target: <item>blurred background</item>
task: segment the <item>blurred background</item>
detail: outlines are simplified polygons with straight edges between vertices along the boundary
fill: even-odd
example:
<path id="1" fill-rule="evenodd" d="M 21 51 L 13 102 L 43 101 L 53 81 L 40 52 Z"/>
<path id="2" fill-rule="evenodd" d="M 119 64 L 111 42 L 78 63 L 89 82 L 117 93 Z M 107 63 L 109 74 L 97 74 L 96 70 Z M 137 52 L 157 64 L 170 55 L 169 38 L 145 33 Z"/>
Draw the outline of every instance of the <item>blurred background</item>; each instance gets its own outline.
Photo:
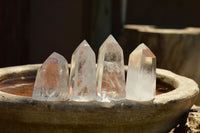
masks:
<path id="1" fill-rule="evenodd" d="M 200 31 L 198 27 L 200 27 L 200 7 L 199 9 L 200 1 L 198 0 L 161 0 L 80 0 L 0 0 L 0 67 L 14 66 L 17 65 L 42 63 L 51 53 L 55 51 L 61 54 L 70 62 L 72 53 L 82 40 L 86 39 L 98 56 L 98 49 L 109 34 L 112 34 L 119 42 L 124 51 L 125 59 L 126 65 L 128 61 L 128 56 L 140 43 L 144 42 L 154 52 L 158 59 L 158 66 L 192 78 L 200 83 L 200 55 Z M 178 34 L 173 32 L 159 33 L 154 33 L 142 34 L 146 32 L 123 28 L 125 24 L 144 25 L 153 25 L 161 30 L 174 29 L 178 29 Z M 198 31 L 194 33 L 185 33 L 181 30 L 187 27 L 194 27 L 193 31 Z"/>
<path id="2" fill-rule="evenodd" d="M 174 0 L 172 1 L 166 0 L 90 0 L 17 0 L 0 0 L 0 67 L 4 67 L 8 66 L 37 63 L 41 63 L 54 51 L 56 51 L 64 56 L 70 63 L 71 55 L 75 49 L 83 39 L 87 40 L 95 52 L 97 53 L 99 47 L 109 34 L 113 34 L 118 41 L 122 32 L 124 24 L 132 24 L 155 25 L 164 28 L 182 28 L 190 26 L 195 27 L 200 27 L 200 7 L 199 9 L 200 1 L 198 0 Z M 122 46 L 127 44 L 119 44 Z M 137 43 L 132 45 L 138 45 Z M 128 60 L 126 56 L 126 60 Z"/>

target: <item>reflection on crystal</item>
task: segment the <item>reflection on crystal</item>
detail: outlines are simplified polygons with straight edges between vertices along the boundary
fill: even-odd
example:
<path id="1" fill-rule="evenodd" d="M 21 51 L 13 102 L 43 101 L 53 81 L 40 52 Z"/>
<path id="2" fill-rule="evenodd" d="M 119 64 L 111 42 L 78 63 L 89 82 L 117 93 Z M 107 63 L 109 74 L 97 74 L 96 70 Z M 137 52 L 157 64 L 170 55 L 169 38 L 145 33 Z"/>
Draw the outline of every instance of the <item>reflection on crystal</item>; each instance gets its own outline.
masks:
<path id="1" fill-rule="evenodd" d="M 95 54 L 87 42 L 84 40 L 78 47 L 74 52 L 72 56 L 71 66 L 70 79 L 70 86 L 72 90 L 72 94 L 71 98 L 72 100 L 81 101 L 87 101 L 96 100 L 96 59 Z"/>
<path id="2" fill-rule="evenodd" d="M 68 64 L 65 58 L 57 53 L 53 52 L 55 53 L 51 54 L 39 69 L 37 73 L 36 80 L 34 85 L 34 89 L 32 98 L 35 100 L 48 101 L 62 101 L 68 99 L 69 95 L 69 91 L 68 80 L 69 76 L 68 71 Z"/>
<path id="3" fill-rule="evenodd" d="M 98 93 L 98 95 L 101 99 L 103 101 L 108 101 L 113 100 L 120 99 L 125 97 L 125 80 L 123 52 L 123 51 L 116 40 L 114 38 L 111 34 L 105 41 L 102 45 L 99 50 L 98 62 L 97 71 Z"/>
<path id="4" fill-rule="evenodd" d="M 130 54 L 129 58 L 128 71 L 127 75 L 126 88 L 126 99 L 128 99 L 138 101 L 149 101 L 153 99 L 155 95 L 156 83 L 156 58 L 155 56 L 145 44 L 141 44 Z"/>

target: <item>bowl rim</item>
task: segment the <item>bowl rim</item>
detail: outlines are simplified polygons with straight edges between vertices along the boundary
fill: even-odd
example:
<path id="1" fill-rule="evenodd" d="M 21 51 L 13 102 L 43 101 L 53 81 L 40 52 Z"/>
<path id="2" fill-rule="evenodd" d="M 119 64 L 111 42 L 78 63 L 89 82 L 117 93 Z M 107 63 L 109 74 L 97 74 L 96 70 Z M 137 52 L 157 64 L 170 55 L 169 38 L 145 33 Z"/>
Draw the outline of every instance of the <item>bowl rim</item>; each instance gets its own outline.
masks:
<path id="1" fill-rule="evenodd" d="M 200 28 L 196 27 L 187 27 L 178 29 L 170 28 L 161 28 L 154 25 L 144 25 L 130 24 L 126 24 L 125 26 L 124 24 L 124 29 L 127 30 L 137 30 L 141 32 L 149 33 L 153 33 L 160 34 L 160 33 L 165 34 L 193 34 L 197 35 L 195 34 L 200 33 Z"/>
<path id="2" fill-rule="evenodd" d="M 199 89 L 197 83 L 193 80 L 176 74 L 168 70 L 157 68 L 156 71 L 156 77 L 158 78 L 162 78 L 163 81 L 170 84 L 175 87 L 175 89 L 169 92 L 157 95 L 155 97 L 151 102 L 137 102 L 129 100 L 114 101 L 110 102 L 105 102 L 107 103 L 97 101 L 85 102 L 80 102 L 72 101 L 66 100 L 68 101 L 58 101 L 54 102 L 50 101 L 36 101 L 31 99 L 33 98 L 29 97 L 21 96 L 8 93 L 0 91 L 0 103 L 4 102 L 8 103 L 12 103 L 16 104 L 22 102 L 27 104 L 34 103 L 42 104 L 43 103 L 52 105 L 55 104 L 61 104 L 78 106 L 82 105 L 83 106 L 91 106 L 95 104 L 97 106 L 102 106 L 110 108 L 118 104 L 127 103 L 135 105 L 136 104 L 165 104 L 171 102 L 177 101 L 181 101 L 192 98 L 198 95 L 199 91 Z M 32 65 L 11 66 L 13 67 L 0 68 L 0 80 L 3 80 L 3 76 L 4 77 L 9 74 L 14 74 L 22 72 L 33 71 L 37 70 L 41 65 L 42 64 L 31 64 Z M 125 70 L 127 70 L 128 66 L 125 66 Z"/>

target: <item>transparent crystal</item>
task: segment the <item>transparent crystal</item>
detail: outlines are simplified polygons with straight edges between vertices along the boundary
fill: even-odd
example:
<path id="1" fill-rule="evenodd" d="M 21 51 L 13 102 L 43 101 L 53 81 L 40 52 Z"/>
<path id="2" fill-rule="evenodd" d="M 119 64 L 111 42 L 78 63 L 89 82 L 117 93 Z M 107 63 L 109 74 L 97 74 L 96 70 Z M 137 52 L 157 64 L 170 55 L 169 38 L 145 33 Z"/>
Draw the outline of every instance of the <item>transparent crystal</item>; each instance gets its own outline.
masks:
<path id="1" fill-rule="evenodd" d="M 39 69 L 37 73 L 36 80 L 34 85 L 34 89 L 32 98 L 35 100 L 46 101 L 62 101 L 68 99 L 69 95 L 69 86 L 68 81 L 69 77 L 68 70 L 68 64 L 65 58 L 59 54 L 54 52 L 50 55 Z"/>
<path id="2" fill-rule="evenodd" d="M 87 41 L 84 40 L 77 48 L 74 52 L 72 56 L 71 64 L 70 81 L 70 86 L 72 90 L 72 92 L 71 99 L 77 101 L 87 101 L 96 100 L 96 59 L 95 54 L 87 42 Z"/>
<path id="3" fill-rule="evenodd" d="M 105 41 L 102 45 L 99 50 L 98 63 L 97 69 L 98 95 L 102 101 L 106 101 L 117 100 L 123 98 L 125 98 L 125 81 L 124 62 L 123 51 L 119 44 L 118 43 L 111 34 Z"/>
<path id="4" fill-rule="evenodd" d="M 128 70 L 127 74 L 126 89 L 126 99 L 138 101 L 149 101 L 153 99 L 155 95 L 156 87 L 156 58 L 155 56 L 148 47 L 144 44 L 140 44 L 130 55 L 129 58 Z"/>

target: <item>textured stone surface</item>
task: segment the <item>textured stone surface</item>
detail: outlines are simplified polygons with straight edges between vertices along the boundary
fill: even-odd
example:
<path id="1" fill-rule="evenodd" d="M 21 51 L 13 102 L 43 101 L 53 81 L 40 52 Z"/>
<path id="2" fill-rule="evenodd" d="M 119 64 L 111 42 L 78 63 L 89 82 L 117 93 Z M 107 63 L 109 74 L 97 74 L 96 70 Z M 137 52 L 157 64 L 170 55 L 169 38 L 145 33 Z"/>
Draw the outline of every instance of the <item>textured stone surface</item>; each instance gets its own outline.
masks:
<path id="1" fill-rule="evenodd" d="M 55 52 L 50 55 L 39 69 L 37 73 L 36 79 L 35 81 L 33 94 L 32 98 L 35 100 L 46 101 L 62 101 L 68 99 L 69 95 L 69 85 L 68 81 L 69 79 L 68 68 L 68 64 L 65 58 L 57 53 L 56 54 Z"/>
<path id="2" fill-rule="evenodd" d="M 125 97 L 125 81 L 124 62 L 123 51 L 118 43 L 111 34 L 104 42 L 100 48 L 99 51 L 98 60 L 97 73 L 98 91 L 98 95 L 101 99 L 103 101 L 108 101 L 113 100 L 120 99 Z"/>
<path id="3" fill-rule="evenodd" d="M 95 100 L 96 98 L 96 59 L 95 54 L 87 42 L 84 40 L 77 48 L 74 52 L 72 56 L 71 64 L 70 81 L 70 86 L 72 90 L 71 98 L 72 100 L 81 101 L 86 101 Z"/>
<path id="4" fill-rule="evenodd" d="M 156 87 L 156 58 L 155 56 L 145 44 L 141 44 L 130 54 L 129 59 L 128 68 L 126 86 L 126 99 L 140 101 L 149 101 L 153 99 L 155 95 Z"/>
<path id="5" fill-rule="evenodd" d="M 195 105 L 193 105 L 191 109 L 187 112 L 186 112 L 184 116 L 183 116 L 179 119 L 180 121 L 178 125 L 177 123 L 177 126 L 172 129 L 169 133 L 199 133 L 200 131 L 200 107 Z"/>
<path id="6" fill-rule="evenodd" d="M 199 133 L 200 131 L 200 108 L 199 106 L 195 106 L 195 104 L 191 109 L 188 115 L 186 126 L 187 128 L 187 133 Z"/>

